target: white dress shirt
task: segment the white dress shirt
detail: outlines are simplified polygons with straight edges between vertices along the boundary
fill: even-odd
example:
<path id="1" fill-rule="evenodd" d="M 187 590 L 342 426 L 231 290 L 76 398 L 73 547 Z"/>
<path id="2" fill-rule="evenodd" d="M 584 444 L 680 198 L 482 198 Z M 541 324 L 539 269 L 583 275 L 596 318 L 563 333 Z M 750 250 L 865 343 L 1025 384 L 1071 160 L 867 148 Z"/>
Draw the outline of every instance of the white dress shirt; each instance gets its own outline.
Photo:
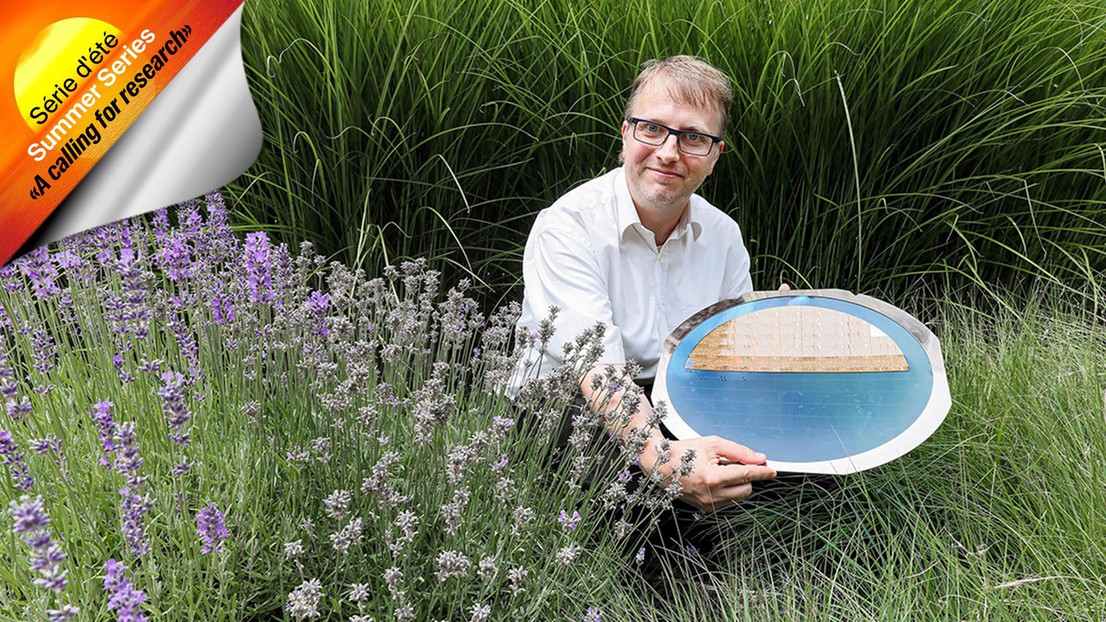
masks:
<path id="1" fill-rule="evenodd" d="M 654 379 L 664 340 L 677 326 L 700 309 L 724 299 L 735 298 L 752 290 L 749 255 L 736 222 L 698 195 L 692 195 L 689 208 L 663 246 L 657 247 L 654 234 L 641 225 L 621 167 L 571 190 L 538 215 L 526 244 L 523 259 L 524 297 L 518 326 L 532 333 L 553 305 L 560 309 L 555 332 L 538 373 L 543 376 L 563 361 L 563 345 L 599 321 L 607 325 L 602 363 L 623 363 L 632 359 L 643 367 L 640 379 Z M 510 389 L 516 390 L 522 379 L 517 373 Z M 537 352 L 532 352 L 529 364 L 536 362 Z"/>

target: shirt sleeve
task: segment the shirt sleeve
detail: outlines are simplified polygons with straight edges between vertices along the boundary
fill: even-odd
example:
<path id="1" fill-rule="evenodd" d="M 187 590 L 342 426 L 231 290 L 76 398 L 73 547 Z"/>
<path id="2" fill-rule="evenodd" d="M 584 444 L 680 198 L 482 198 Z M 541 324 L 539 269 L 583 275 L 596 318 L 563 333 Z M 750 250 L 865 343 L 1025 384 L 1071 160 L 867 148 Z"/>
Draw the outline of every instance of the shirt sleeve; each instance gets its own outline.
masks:
<path id="1" fill-rule="evenodd" d="M 524 316 L 528 314 L 536 322 L 548 316 L 550 306 L 556 306 L 559 310 L 554 333 L 542 364 L 542 373 L 563 362 L 564 345 L 575 340 L 578 335 L 598 323 L 604 324 L 603 353 L 598 363 L 625 363 L 625 356 L 621 332 L 613 322 L 613 312 L 604 270 L 583 233 L 564 227 L 544 227 L 536 226 L 524 253 L 523 270 L 525 286 L 524 299 L 525 303 Z"/>

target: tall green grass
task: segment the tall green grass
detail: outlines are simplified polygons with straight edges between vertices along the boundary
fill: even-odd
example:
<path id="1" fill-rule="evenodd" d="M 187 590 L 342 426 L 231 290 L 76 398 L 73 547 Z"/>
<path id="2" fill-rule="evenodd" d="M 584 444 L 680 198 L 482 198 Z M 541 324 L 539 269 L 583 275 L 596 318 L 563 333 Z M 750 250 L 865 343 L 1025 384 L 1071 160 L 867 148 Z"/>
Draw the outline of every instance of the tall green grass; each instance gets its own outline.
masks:
<path id="1" fill-rule="evenodd" d="M 793 3 L 735 2 L 657 3 L 467 0 L 463 2 L 374 0 L 362 3 L 265 0 L 247 5 L 242 34 L 246 64 L 267 140 L 261 159 L 233 190 L 239 223 L 267 229 L 287 240 L 310 239 L 324 252 L 372 270 L 395 258 L 430 255 L 492 286 L 517 284 L 522 242 L 536 212 L 566 190 L 617 163 L 618 129 L 628 85 L 643 60 L 678 53 L 699 54 L 734 76 L 736 99 L 723 158 L 701 192 L 743 226 L 758 283 L 766 287 L 781 279 L 809 287 L 845 287 L 898 298 L 925 285 L 926 291 L 990 293 L 1044 279 L 1069 295 L 1088 295 L 1106 266 L 1104 112 L 1106 89 L 1106 8 L 1097 3 L 1055 1 L 853 2 Z"/>

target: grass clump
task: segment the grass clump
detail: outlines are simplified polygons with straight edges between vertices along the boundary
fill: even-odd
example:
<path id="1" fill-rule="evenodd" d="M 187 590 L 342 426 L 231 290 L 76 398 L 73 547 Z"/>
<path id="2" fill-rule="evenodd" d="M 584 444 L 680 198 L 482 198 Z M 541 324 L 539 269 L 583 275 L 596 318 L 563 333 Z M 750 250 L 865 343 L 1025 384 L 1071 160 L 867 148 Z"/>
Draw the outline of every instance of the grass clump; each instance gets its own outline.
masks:
<path id="1" fill-rule="evenodd" d="M 517 284 L 522 243 L 535 213 L 571 187 L 615 165 L 625 92 L 643 60 L 682 53 L 701 55 L 735 78 L 735 103 L 724 152 L 703 194 L 742 225 L 758 283 L 782 280 L 810 287 L 845 287 L 900 299 L 923 284 L 949 292 L 994 293 L 1041 277 L 1072 295 L 1095 297 L 1082 286 L 1106 269 L 1103 208 L 1106 197 L 1106 162 L 1101 141 L 1106 83 L 1106 10 L 1101 5 L 1056 0 L 919 2 L 727 3 L 503 2 L 488 0 L 303 4 L 295 0 L 267 0 L 246 7 L 243 42 L 246 64 L 268 144 L 256 166 L 233 191 L 237 219 L 288 240 L 311 239 L 321 251 L 373 272 L 398 258 L 424 256 L 447 261 L 448 272 L 501 288 Z"/>

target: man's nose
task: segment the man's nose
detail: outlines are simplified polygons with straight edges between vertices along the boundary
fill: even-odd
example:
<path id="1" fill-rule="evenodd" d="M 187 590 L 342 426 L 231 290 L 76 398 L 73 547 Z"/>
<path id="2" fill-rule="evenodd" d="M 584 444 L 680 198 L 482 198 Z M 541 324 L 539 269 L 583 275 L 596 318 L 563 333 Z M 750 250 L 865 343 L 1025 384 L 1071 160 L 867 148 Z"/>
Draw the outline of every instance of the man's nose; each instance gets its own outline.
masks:
<path id="1" fill-rule="evenodd" d="M 679 136 L 674 134 L 669 134 L 658 148 L 658 155 L 664 159 L 669 160 L 674 160 L 679 158 L 680 153 L 678 143 Z"/>

